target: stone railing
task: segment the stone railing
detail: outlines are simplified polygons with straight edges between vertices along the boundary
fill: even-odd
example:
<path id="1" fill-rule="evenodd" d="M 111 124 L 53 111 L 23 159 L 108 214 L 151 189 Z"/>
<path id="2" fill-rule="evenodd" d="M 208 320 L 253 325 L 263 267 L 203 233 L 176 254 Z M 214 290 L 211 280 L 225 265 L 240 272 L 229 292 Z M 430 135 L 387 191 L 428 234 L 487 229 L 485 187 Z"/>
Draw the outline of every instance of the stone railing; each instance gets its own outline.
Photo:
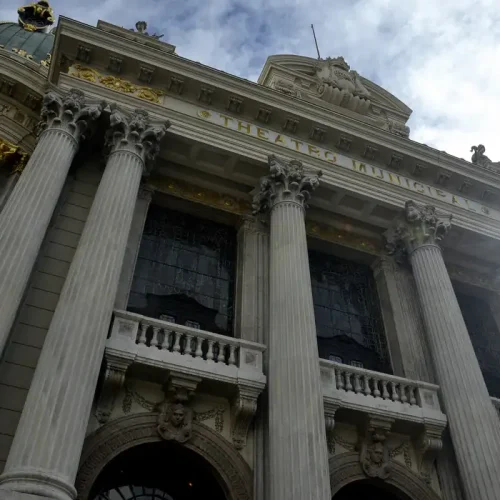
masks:
<path id="1" fill-rule="evenodd" d="M 230 382 L 242 378 L 254 381 L 259 384 L 265 383 L 262 367 L 262 358 L 265 346 L 235 338 L 225 336 L 124 311 L 115 311 L 114 318 L 106 349 L 109 354 L 117 354 L 117 350 L 124 352 L 131 363 L 142 364 L 171 369 L 175 367 L 184 372 L 191 372 L 226 382 Z"/>
<path id="2" fill-rule="evenodd" d="M 441 411 L 438 395 L 439 386 L 432 384 L 403 378 L 325 360 L 320 360 L 321 372 L 325 404 L 325 408 L 330 407 L 335 409 L 344 408 L 411 422 L 431 424 L 444 427 L 446 423 L 446 417 Z"/>
<path id="3" fill-rule="evenodd" d="M 229 399 L 232 407 L 232 432 L 234 445 L 240 449 L 245 446 L 248 429 L 257 407 L 257 398 L 266 385 L 266 378 L 262 370 L 264 345 L 229 337 L 128 312 L 117 310 L 114 315 L 110 333 L 105 350 L 106 372 L 102 393 L 96 413 L 101 423 L 106 421 L 113 410 L 115 397 L 124 381 L 130 367 L 137 366 L 141 368 L 134 371 L 135 376 L 146 375 L 147 379 L 155 374 L 160 384 L 168 380 L 172 389 L 180 394 L 193 394 L 201 382 L 209 382 L 204 389 Z"/>

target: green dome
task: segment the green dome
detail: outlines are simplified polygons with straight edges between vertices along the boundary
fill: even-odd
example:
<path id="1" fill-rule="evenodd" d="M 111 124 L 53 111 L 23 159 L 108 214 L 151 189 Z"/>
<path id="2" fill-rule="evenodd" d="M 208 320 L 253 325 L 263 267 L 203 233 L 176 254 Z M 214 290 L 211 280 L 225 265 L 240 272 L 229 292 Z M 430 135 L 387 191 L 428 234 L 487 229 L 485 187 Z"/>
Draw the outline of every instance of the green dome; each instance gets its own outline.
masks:
<path id="1" fill-rule="evenodd" d="M 27 55 L 32 57 L 34 61 L 38 62 L 47 59 L 47 54 L 51 52 L 54 42 L 54 35 L 48 33 L 27 31 L 16 23 L 7 22 L 0 24 L 0 47 L 10 51 L 16 49 L 26 51 Z"/>

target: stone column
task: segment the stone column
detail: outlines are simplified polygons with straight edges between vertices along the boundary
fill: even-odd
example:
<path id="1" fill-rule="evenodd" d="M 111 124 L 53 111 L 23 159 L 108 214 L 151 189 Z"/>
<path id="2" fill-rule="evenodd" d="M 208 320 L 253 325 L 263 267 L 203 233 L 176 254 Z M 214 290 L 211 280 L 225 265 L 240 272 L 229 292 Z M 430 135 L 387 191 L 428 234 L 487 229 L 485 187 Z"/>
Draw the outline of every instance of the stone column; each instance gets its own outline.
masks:
<path id="1" fill-rule="evenodd" d="M 405 249 L 412 266 L 425 324 L 430 349 L 449 425 L 463 486 L 468 500 L 497 500 L 500 496 L 500 422 L 489 395 L 467 330 L 438 244 L 450 228 L 451 216 L 440 215 L 434 207 L 418 205 L 410 200 L 405 207 L 404 217 L 395 224 L 394 228 L 386 233 L 389 249 L 394 252 Z"/>
<path id="2" fill-rule="evenodd" d="M 51 92 L 45 95 L 41 115 L 41 133 L 36 147 L 0 214 L 0 354 L 2 353 L 42 242 L 74 157 L 81 141 L 90 124 L 100 116 L 103 105 L 85 106 L 83 93 L 78 90 L 71 90 L 63 98 Z"/>
<path id="3" fill-rule="evenodd" d="M 256 218 L 249 216 L 244 216 L 238 232 L 238 262 L 236 291 L 236 335 L 243 339 L 268 345 L 269 318 L 268 314 L 269 298 L 269 228 Z M 267 467 L 268 455 L 268 417 L 267 390 L 259 397 L 259 404 L 254 422 L 254 500 L 268 500 L 268 478 L 269 472 Z M 268 352 L 264 351 L 264 372 L 267 376 L 268 358 Z"/>
<path id="4" fill-rule="evenodd" d="M 33 494 L 55 499 L 67 500 L 76 497 L 74 484 L 101 363 L 126 246 L 141 178 L 145 167 L 153 161 L 166 127 L 151 128 L 146 111 L 137 111 L 128 118 L 116 110 L 111 116 L 111 126 L 107 134 L 110 155 L 55 311 L 34 376 L 0 484 L 0 489 Z"/>
<path id="5" fill-rule="evenodd" d="M 311 193 L 319 184 L 318 176 L 306 174 L 300 161 L 284 162 L 271 155 L 269 159 L 270 174 L 261 180 L 260 192 L 256 197 L 254 205 L 256 211 L 270 211 L 270 313 L 268 370 L 269 416 L 270 500 L 330 500 L 329 470 L 322 391 L 311 286 L 304 215 L 307 201 Z"/>

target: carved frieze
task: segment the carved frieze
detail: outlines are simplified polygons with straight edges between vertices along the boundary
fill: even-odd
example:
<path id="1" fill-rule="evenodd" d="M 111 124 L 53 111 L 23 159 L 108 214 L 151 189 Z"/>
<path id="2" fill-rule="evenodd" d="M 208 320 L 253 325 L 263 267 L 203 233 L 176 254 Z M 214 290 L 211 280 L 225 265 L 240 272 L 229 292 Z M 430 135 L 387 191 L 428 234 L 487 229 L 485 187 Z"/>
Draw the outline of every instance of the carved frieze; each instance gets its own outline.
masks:
<path id="1" fill-rule="evenodd" d="M 281 79 L 277 79 L 273 84 L 273 88 L 278 91 L 282 93 L 292 97 L 296 97 L 300 98 L 301 96 L 300 90 L 295 86 L 293 82 L 288 81 Z"/>
<path id="2" fill-rule="evenodd" d="M 102 75 L 96 70 L 92 68 L 82 66 L 78 64 L 69 67 L 69 75 L 94 83 L 100 84 L 112 90 L 133 95 L 136 97 L 155 103 L 160 103 L 160 97 L 164 95 L 164 90 L 141 86 L 136 85 L 124 79 L 109 75 Z"/>

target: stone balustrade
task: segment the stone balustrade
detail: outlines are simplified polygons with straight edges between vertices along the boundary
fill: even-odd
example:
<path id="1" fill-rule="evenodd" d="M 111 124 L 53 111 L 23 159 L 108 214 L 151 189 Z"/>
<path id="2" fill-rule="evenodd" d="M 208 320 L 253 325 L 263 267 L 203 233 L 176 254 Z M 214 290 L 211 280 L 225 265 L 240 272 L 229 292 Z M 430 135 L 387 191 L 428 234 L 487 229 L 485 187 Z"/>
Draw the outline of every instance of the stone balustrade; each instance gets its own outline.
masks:
<path id="1" fill-rule="evenodd" d="M 111 332 L 106 347 L 106 354 L 116 356 L 121 354 L 132 364 L 143 364 L 177 371 L 224 382 L 235 383 L 242 378 L 259 386 L 264 387 L 266 381 L 262 368 L 264 345 L 216 334 L 190 327 L 148 317 L 125 311 L 115 311 Z"/>
<path id="2" fill-rule="evenodd" d="M 322 359 L 320 361 L 325 407 L 344 408 L 406 421 L 417 423 L 433 424 L 444 428 L 447 419 L 441 410 L 438 396 L 439 386 L 432 384 L 403 378 Z"/>

